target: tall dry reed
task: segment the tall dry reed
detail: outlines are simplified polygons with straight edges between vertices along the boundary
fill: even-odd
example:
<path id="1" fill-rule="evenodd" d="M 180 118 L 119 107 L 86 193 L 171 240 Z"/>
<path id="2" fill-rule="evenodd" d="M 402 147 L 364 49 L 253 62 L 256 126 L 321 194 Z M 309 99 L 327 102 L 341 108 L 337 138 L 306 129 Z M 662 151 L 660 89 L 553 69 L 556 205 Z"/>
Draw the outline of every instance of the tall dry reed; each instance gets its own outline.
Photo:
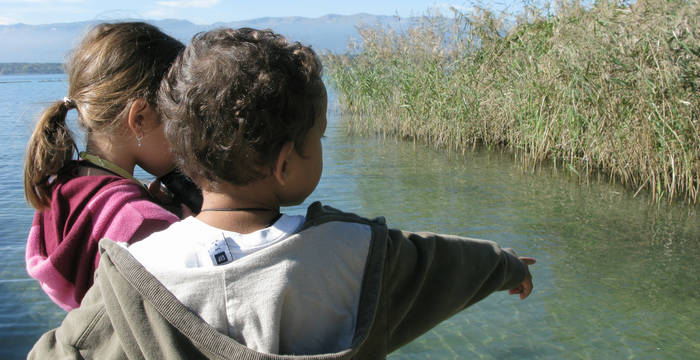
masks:
<path id="1" fill-rule="evenodd" d="M 690 204 L 697 204 L 700 191 L 700 35 L 698 26 L 700 4 L 695 1 L 638 0 L 632 5 L 611 1 L 598 1 L 588 8 L 577 1 L 559 1 L 550 14 L 532 8 L 518 16 L 515 24 L 508 24 L 509 17 L 482 9 L 468 14 L 458 12 L 448 17 L 435 13 L 417 19 L 401 30 L 378 26 L 361 28 L 362 49 L 342 55 L 326 54 L 324 58 L 327 74 L 336 88 L 351 129 L 357 132 L 374 132 L 416 140 L 463 151 L 479 146 L 506 148 L 517 152 L 533 165 L 546 161 L 563 164 L 582 176 L 602 173 L 629 186 L 634 192 L 649 191 L 655 199 L 682 199 Z"/>

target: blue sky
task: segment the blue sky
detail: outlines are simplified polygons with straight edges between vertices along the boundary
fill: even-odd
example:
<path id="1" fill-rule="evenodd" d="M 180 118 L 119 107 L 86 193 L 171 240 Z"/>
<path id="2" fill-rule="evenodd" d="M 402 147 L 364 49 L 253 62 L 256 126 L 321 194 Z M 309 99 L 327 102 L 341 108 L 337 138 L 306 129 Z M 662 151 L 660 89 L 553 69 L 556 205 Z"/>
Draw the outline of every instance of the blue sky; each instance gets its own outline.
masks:
<path id="1" fill-rule="evenodd" d="M 300 1 L 266 0 L 251 1 L 237 0 L 166 0 L 147 1 L 139 0 L 101 1 L 97 0 L 0 0 L 0 25 L 20 23 L 31 24 L 41 24 L 95 20 L 111 20 L 127 18 L 150 19 L 162 19 L 169 18 L 189 20 L 194 23 L 205 25 L 220 21 L 230 21 L 245 20 L 263 17 L 278 17 L 291 16 L 318 17 L 328 14 L 348 15 L 362 12 L 379 15 L 394 15 L 407 16 L 424 14 L 429 9 L 447 9 L 452 6 L 462 9 L 468 9 L 474 1 L 396 0 L 306 0 Z M 497 9 L 507 8 L 514 11 L 523 2 L 519 0 L 503 0 L 499 2 L 481 1 L 481 3 Z"/>

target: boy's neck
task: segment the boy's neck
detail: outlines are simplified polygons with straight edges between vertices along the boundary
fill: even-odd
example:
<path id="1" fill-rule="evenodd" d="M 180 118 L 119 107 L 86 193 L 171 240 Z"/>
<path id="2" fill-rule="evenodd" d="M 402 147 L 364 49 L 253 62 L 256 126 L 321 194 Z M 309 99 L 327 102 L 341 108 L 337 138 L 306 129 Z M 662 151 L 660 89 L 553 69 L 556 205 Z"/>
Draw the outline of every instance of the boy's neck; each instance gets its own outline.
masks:
<path id="1" fill-rule="evenodd" d="M 279 214 L 279 203 L 266 190 L 267 186 L 261 186 L 260 181 L 246 186 L 236 186 L 228 184 L 221 186 L 216 191 L 202 190 L 203 199 L 202 210 L 195 218 L 211 226 L 225 230 L 245 234 L 269 227 Z"/>

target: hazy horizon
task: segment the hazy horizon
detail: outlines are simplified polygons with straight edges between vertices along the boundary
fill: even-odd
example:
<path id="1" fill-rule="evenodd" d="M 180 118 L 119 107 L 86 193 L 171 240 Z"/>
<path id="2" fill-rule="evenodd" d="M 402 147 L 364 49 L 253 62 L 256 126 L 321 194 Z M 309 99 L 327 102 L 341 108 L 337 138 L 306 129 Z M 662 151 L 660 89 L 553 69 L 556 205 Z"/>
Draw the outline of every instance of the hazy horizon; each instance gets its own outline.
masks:
<path id="1" fill-rule="evenodd" d="M 237 27 L 270 28 L 291 40 L 310 45 L 320 52 L 330 51 L 336 53 L 346 52 L 349 41 L 360 39 L 357 26 L 381 24 L 399 28 L 402 23 L 399 18 L 392 16 L 381 16 L 365 14 L 357 15 L 337 15 L 329 17 L 324 16 L 316 18 L 298 17 L 269 17 L 238 21 L 213 23 L 209 25 L 198 25 L 184 19 L 153 20 L 147 19 L 110 19 L 109 21 L 137 20 L 149 22 L 184 43 L 188 42 L 194 34 L 220 26 Z M 76 46 L 83 33 L 93 24 L 108 20 L 103 19 L 39 25 L 0 25 L 0 48 L 7 50 L 0 53 L 0 63 L 62 63 L 72 48 Z"/>
<path id="2" fill-rule="evenodd" d="M 185 20 L 197 25 L 209 25 L 219 22 L 245 21 L 263 18 L 294 17 L 317 18 L 327 15 L 352 15 L 363 13 L 375 15 L 408 17 L 421 15 L 434 10 L 448 12 L 451 7 L 464 11 L 469 11 L 479 1 L 464 1 L 444 2 L 432 0 L 394 0 L 382 1 L 358 0 L 351 2 L 332 2 L 316 0 L 307 0 L 292 2 L 277 0 L 270 0 L 263 4 L 256 2 L 238 2 L 215 0 L 166 0 L 148 1 L 126 0 L 117 1 L 77 0 L 0 0 L 0 25 L 14 25 L 18 24 L 39 25 L 91 21 L 103 21 L 128 18 L 133 19 L 162 20 L 168 19 Z M 495 3 L 479 4 L 496 10 L 516 11 L 522 7 L 523 0 L 505 0 Z"/>

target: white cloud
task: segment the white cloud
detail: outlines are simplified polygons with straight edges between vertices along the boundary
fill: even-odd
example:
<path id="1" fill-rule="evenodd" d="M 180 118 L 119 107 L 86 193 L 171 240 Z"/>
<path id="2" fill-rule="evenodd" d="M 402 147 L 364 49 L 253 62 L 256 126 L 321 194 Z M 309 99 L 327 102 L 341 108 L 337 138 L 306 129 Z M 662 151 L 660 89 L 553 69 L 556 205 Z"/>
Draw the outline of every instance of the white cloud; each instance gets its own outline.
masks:
<path id="1" fill-rule="evenodd" d="M 0 0 L 0 3 L 4 3 L 27 4 L 46 4 L 67 3 L 81 3 L 85 1 L 83 0 Z"/>
<path id="2" fill-rule="evenodd" d="M 0 16 L 0 25 L 6 25 L 15 24 L 19 22 L 11 18 L 3 16 Z"/>
<path id="3" fill-rule="evenodd" d="M 209 8 L 214 6 L 218 4 L 221 0 L 171 0 L 169 1 L 157 1 L 157 4 L 162 6 L 184 8 Z"/>
<path id="4" fill-rule="evenodd" d="M 145 19 L 146 18 L 160 19 L 165 18 L 171 18 L 175 17 L 177 13 L 174 10 L 170 9 L 157 8 L 157 9 L 148 10 L 143 13 Z"/>

